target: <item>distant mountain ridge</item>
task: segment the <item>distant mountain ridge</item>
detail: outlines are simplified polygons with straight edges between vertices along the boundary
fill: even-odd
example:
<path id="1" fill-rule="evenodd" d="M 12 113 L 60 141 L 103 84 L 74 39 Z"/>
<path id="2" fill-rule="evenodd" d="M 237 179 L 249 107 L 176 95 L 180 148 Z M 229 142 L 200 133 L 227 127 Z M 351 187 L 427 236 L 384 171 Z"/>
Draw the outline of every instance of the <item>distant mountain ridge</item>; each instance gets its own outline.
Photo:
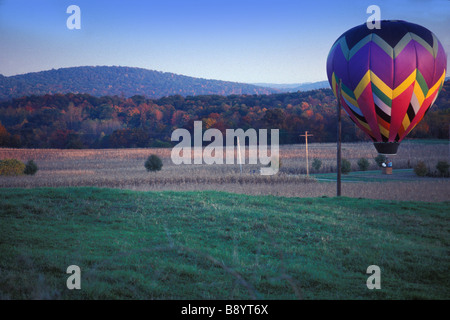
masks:
<path id="1" fill-rule="evenodd" d="M 115 95 L 129 97 L 136 95 L 142 95 L 148 98 L 159 98 L 172 95 L 192 96 L 214 94 L 222 95 L 241 94 L 270 94 L 279 92 L 279 90 L 242 83 L 216 80 L 210 80 L 157 71 L 131 67 L 107 66 L 83 66 L 48 70 L 7 77 L 0 75 L 0 100 L 6 100 L 23 96 L 62 93 L 85 93 L 96 96 Z"/>
<path id="2" fill-rule="evenodd" d="M 329 82 L 327 81 L 319 81 L 317 82 L 298 83 L 294 84 L 283 84 L 261 83 L 253 83 L 253 86 L 254 85 L 267 88 L 271 88 L 285 92 L 310 91 L 309 90 L 323 89 L 330 88 Z"/>

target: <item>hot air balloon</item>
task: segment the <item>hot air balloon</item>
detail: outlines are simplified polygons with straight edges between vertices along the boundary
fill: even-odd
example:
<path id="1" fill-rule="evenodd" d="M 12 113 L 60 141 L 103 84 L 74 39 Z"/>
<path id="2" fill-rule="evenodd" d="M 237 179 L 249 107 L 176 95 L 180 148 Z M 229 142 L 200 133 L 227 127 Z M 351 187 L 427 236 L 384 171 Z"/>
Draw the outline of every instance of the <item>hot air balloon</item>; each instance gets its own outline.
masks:
<path id="1" fill-rule="evenodd" d="M 327 59 L 327 73 L 328 79 L 335 96 L 338 97 L 338 84 L 341 84 L 340 95 L 343 108 L 355 124 L 367 134 L 373 141 L 378 152 L 384 154 L 396 154 L 399 144 L 412 129 L 418 124 L 437 98 L 438 94 L 444 83 L 447 65 L 447 57 L 442 45 L 434 34 L 422 26 L 404 21 L 386 21 L 382 20 L 380 29 L 369 29 L 366 24 L 355 27 L 342 34 L 332 46 Z"/>

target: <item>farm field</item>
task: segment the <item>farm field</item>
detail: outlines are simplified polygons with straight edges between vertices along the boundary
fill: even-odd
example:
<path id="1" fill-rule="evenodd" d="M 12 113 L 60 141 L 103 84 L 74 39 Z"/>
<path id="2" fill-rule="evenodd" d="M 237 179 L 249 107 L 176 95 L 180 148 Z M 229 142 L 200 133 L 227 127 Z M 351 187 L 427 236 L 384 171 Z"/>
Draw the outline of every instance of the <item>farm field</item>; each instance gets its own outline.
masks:
<path id="1" fill-rule="evenodd" d="M 173 190 L 178 191 L 212 190 L 254 195 L 275 195 L 291 197 L 306 197 L 335 196 L 336 145 L 332 143 L 326 144 L 309 144 L 309 165 L 315 157 L 323 162 L 319 172 L 310 168 L 311 178 L 306 179 L 305 145 L 296 145 L 280 146 L 281 167 L 279 174 L 272 176 L 263 176 L 259 174 L 260 165 L 243 164 L 243 171 L 241 175 L 239 165 L 174 165 L 170 157 L 171 149 L 112 149 L 90 150 L 26 149 L 0 149 L 0 159 L 15 158 L 24 161 L 34 159 L 40 169 L 35 176 L 0 177 L 0 187 L 47 187 L 90 186 L 149 191 Z M 371 143 L 343 143 L 342 156 L 352 162 L 352 172 L 348 175 L 343 175 L 342 195 L 347 197 L 411 201 L 445 201 L 450 199 L 450 179 L 444 179 L 415 176 L 412 169 L 418 161 L 424 161 L 432 170 L 439 160 L 449 161 L 449 141 L 405 141 L 400 147 L 398 155 L 391 157 L 394 164 L 394 172 L 392 176 L 383 175 L 373 160 L 377 153 Z M 143 165 L 149 154 L 155 154 L 162 158 L 164 166 L 161 171 L 154 173 L 147 173 Z M 370 161 L 369 172 L 358 171 L 357 160 L 363 157 Z"/>
<path id="2" fill-rule="evenodd" d="M 449 230 L 448 203 L 407 202 L 346 198 L 291 198 L 271 196 L 252 196 L 213 191 L 191 192 L 146 192 L 103 188 L 77 187 L 73 188 L 0 189 L 0 299 L 7 299 L 314 299 L 449 299 Z M 77 264 L 81 270 L 81 290 L 66 290 L 66 267 Z M 369 290 L 366 286 L 368 275 L 365 270 L 371 265 L 378 265 L 381 270 L 381 290 Z"/>
<path id="3" fill-rule="evenodd" d="M 352 163 L 352 173 L 343 176 L 342 198 L 335 198 L 335 144 L 312 144 L 309 151 L 310 159 L 319 158 L 323 164 L 319 171 L 310 170 L 310 178 L 306 177 L 304 145 L 280 146 L 281 169 L 276 176 L 261 176 L 257 165 L 244 165 L 242 174 L 239 165 L 172 165 L 169 149 L 41 150 L 17 149 L 0 149 L 0 159 L 14 158 L 24 161 L 34 159 L 40 169 L 35 176 L 0 176 L 0 299 L 349 299 L 446 299 L 450 298 L 448 270 L 449 222 L 449 178 L 418 178 L 411 169 L 418 161 L 425 161 L 431 169 L 439 160 L 448 160 L 448 142 L 403 143 L 398 155 L 394 157 L 394 175 L 383 175 L 372 159 L 377 155 L 370 143 L 343 144 L 343 156 Z M 77 264 L 82 269 L 82 290 L 71 291 L 66 288 L 66 267 Z M 367 290 L 368 265 L 379 265 L 382 273 L 382 290 Z M 162 157 L 164 165 L 161 171 L 151 174 L 144 169 L 144 161 L 151 153 Z M 357 171 L 357 159 L 366 157 L 372 163 L 368 171 Z"/>

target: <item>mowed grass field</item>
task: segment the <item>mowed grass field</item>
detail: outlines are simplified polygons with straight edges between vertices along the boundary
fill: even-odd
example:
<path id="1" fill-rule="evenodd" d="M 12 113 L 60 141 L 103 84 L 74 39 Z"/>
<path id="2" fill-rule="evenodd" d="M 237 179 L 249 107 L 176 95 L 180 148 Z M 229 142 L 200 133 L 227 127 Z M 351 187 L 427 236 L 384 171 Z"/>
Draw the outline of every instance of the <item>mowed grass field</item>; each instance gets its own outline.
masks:
<path id="1" fill-rule="evenodd" d="M 450 299 L 449 254 L 449 203 L 409 202 L 347 198 L 306 198 L 241 195 L 216 191 L 186 192 L 150 192 L 88 187 L 66 188 L 0 188 L 0 299 Z M 369 290 L 366 285 L 367 277 L 366 270 L 371 264 L 381 267 L 381 290 Z M 78 265 L 81 270 L 81 290 L 68 290 L 66 268 L 70 265 Z"/>

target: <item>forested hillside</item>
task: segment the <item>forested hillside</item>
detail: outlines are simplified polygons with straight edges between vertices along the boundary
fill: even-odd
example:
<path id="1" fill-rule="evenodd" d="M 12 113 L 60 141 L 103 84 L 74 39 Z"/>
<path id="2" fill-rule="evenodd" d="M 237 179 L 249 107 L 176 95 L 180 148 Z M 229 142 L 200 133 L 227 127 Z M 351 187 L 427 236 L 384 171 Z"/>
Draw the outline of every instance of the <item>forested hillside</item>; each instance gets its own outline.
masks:
<path id="1" fill-rule="evenodd" d="M 184 96 L 191 95 L 198 95 L 217 94 L 221 95 L 240 94 L 271 94 L 278 90 L 241 83 L 195 78 L 186 76 L 138 68 L 124 67 L 110 67 L 106 66 L 90 67 L 83 67 L 63 68 L 8 77 L 0 76 L 0 101 L 30 95 L 38 95 L 62 93 L 85 93 L 95 96 L 116 95 L 124 97 L 130 97 L 134 95 L 141 95 L 151 98 L 159 98 L 165 96 L 180 94 Z"/>
<path id="2" fill-rule="evenodd" d="M 40 148 L 100 148 L 170 146 L 171 133 L 177 128 L 193 129 L 193 121 L 203 120 L 203 129 L 216 128 L 224 132 L 227 128 L 238 129 L 280 128 L 280 143 L 295 143 L 304 142 L 304 138 L 298 136 L 306 130 L 313 134 L 313 142 L 329 142 L 336 141 L 336 100 L 329 88 L 304 92 L 287 93 L 264 95 L 234 95 L 222 96 L 218 95 L 186 96 L 177 95 L 156 99 L 149 99 L 141 95 L 136 95 L 130 98 L 115 96 L 96 97 L 91 95 L 69 93 L 38 96 L 28 96 L 0 103 L 0 146 Z M 448 139 L 450 118 L 450 81 L 446 81 L 435 104 L 422 121 L 407 137 Z M 344 114 L 343 141 L 355 141 L 368 139 Z"/>

